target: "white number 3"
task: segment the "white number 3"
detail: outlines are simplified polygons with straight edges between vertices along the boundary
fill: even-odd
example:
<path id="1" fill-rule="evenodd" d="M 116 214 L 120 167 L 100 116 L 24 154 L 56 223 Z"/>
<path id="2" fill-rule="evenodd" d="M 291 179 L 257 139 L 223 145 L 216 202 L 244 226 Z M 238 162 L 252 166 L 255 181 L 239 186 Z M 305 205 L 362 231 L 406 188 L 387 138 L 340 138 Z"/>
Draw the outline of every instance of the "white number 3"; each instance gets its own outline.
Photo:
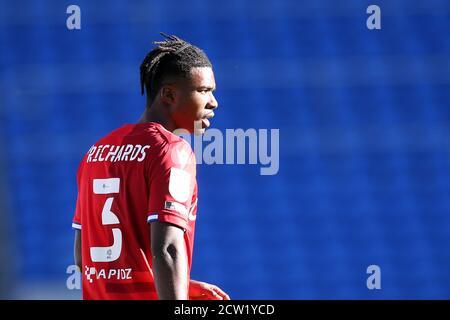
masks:
<path id="1" fill-rule="evenodd" d="M 117 260 L 121 254 L 122 244 L 122 231 L 118 228 L 112 228 L 113 238 L 113 243 L 111 246 L 101 247 L 91 247 L 90 250 L 91 260 L 94 262 L 111 262 Z M 120 178 L 111 178 L 107 179 L 93 179 L 93 188 L 94 194 L 106 194 L 119 193 Z M 118 217 L 111 210 L 114 198 L 109 196 L 104 204 L 102 212 L 102 225 L 120 224 Z"/>

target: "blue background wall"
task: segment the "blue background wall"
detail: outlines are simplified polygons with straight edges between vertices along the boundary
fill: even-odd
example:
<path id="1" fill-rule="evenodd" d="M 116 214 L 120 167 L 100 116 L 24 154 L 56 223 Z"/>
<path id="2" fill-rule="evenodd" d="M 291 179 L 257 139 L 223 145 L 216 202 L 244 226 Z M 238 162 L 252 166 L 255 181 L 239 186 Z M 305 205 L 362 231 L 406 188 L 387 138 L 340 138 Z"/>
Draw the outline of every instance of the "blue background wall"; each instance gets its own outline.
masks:
<path id="1" fill-rule="evenodd" d="M 120 125 L 137 121 L 144 107 L 144 98 L 140 96 L 139 65 L 161 31 L 180 36 L 205 49 L 215 66 L 219 106 L 212 126 L 219 128 L 280 128 L 280 171 L 274 176 L 259 176 L 259 165 L 199 165 L 200 204 L 192 277 L 219 284 L 235 299 L 399 299 L 450 298 L 450 148 L 450 1 L 339 1 L 258 0 L 204 1 L 16 1 L 0 1 L 0 126 L 6 193 L 0 198 L 10 209 L 2 215 L 7 226 L 9 255 L 1 264 L 11 271 L 10 298 L 79 297 L 79 292 L 69 292 L 65 286 L 67 266 L 73 263 L 71 221 L 76 198 L 76 169 L 81 156 L 96 140 Z M 381 6 L 382 30 L 369 31 L 366 26 L 366 7 L 372 3 Z M 71 4 L 80 5 L 82 30 L 70 31 L 66 29 L 66 7 Z M 373 263 L 381 267 L 382 290 L 368 290 L 366 268 Z"/>

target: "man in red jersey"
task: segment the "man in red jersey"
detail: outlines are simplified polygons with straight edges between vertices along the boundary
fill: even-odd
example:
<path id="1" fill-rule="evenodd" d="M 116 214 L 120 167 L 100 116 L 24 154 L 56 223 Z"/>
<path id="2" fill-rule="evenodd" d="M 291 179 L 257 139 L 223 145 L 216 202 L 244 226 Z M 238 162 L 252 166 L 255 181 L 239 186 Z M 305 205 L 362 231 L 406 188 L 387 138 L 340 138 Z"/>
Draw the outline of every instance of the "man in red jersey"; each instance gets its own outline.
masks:
<path id="1" fill-rule="evenodd" d="M 144 113 L 137 124 L 127 124 L 115 130 L 94 144 L 82 159 L 77 175 L 78 195 L 73 225 L 75 232 L 74 256 L 82 274 L 83 299 L 207 299 L 228 300 L 229 296 L 215 285 L 190 279 L 197 207 L 196 159 L 190 145 L 172 132 L 178 128 L 201 135 L 209 125 L 218 104 L 213 94 L 215 81 L 211 63 L 202 50 L 177 37 L 162 34 L 166 39 L 161 42 L 155 42 L 156 47 L 146 56 L 140 68 L 142 93 L 147 90 L 147 103 Z"/>

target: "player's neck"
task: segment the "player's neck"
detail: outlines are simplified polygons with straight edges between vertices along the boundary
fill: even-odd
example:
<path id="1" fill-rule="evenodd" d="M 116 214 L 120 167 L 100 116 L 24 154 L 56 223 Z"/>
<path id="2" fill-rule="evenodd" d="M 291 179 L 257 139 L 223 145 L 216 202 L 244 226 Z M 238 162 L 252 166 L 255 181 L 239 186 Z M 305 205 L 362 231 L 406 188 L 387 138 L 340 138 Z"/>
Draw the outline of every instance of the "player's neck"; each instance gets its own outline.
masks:
<path id="1" fill-rule="evenodd" d="M 172 132 L 176 129 L 175 125 L 168 115 L 165 114 L 162 109 L 155 106 L 153 106 L 149 108 L 147 107 L 144 111 L 141 117 L 138 122 L 139 124 L 144 123 L 153 122 L 158 123 L 164 127 L 168 131 Z"/>

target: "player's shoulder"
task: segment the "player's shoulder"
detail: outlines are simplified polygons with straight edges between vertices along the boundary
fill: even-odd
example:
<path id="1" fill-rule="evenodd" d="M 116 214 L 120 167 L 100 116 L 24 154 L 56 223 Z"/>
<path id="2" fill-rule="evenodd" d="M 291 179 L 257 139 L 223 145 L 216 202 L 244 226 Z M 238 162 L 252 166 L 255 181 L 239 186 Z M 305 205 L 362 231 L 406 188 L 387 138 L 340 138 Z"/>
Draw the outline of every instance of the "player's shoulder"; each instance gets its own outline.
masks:
<path id="1" fill-rule="evenodd" d="M 154 122 L 149 122 L 147 123 L 131 125 L 126 131 L 128 136 L 133 135 L 137 136 L 133 140 L 145 145 L 149 145 L 149 160 L 154 159 L 175 166 L 178 164 L 190 163 L 195 162 L 195 157 L 190 144 L 181 137 L 168 130 L 161 124 Z"/>
<path id="2" fill-rule="evenodd" d="M 119 145 L 126 144 L 134 144 L 149 145 L 153 148 L 161 148 L 168 144 L 172 143 L 175 139 L 173 136 L 172 138 L 166 133 L 170 133 L 159 124 L 151 122 L 147 123 L 137 124 L 125 124 L 121 127 L 114 129 L 95 142 L 94 146 L 98 145 L 111 144 Z"/>
<path id="3" fill-rule="evenodd" d="M 189 143 L 181 137 L 169 131 L 160 124 L 151 122 L 137 126 L 142 130 L 143 137 L 148 144 L 150 145 L 148 161 L 150 161 L 155 165 L 151 165 L 152 168 L 170 168 L 174 167 L 183 169 L 195 167 L 196 161 L 195 156 Z"/>
<path id="4" fill-rule="evenodd" d="M 153 130 L 157 133 L 154 137 L 158 139 L 158 138 L 163 142 L 159 145 L 163 145 L 167 151 L 174 150 L 178 150 L 187 152 L 192 153 L 192 149 L 189 143 L 181 137 L 171 132 L 166 129 L 161 125 L 156 123 L 152 123 L 153 125 L 148 129 Z"/>
<path id="5" fill-rule="evenodd" d="M 114 160 L 114 162 L 128 160 L 132 160 L 134 154 L 135 158 L 139 153 L 145 151 L 145 156 L 140 158 L 139 162 L 145 159 L 151 160 L 154 159 L 158 161 L 165 162 L 176 159 L 175 161 L 187 159 L 192 161 L 193 153 L 191 146 L 187 141 L 164 128 L 161 124 L 153 122 L 138 124 L 126 124 L 110 132 L 95 143 L 92 146 L 83 158 L 83 163 L 87 156 L 93 157 L 94 162 L 103 161 Z"/>
<path id="6" fill-rule="evenodd" d="M 180 143 L 186 143 L 186 141 L 179 136 L 168 130 L 161 125 L 157 123 L 151 123 L 151 127 L 149 128 L 152 128 L 158 132 L 161 138 L 165 140 L 168 144 L 172 144 L 176 145 Z"/>

